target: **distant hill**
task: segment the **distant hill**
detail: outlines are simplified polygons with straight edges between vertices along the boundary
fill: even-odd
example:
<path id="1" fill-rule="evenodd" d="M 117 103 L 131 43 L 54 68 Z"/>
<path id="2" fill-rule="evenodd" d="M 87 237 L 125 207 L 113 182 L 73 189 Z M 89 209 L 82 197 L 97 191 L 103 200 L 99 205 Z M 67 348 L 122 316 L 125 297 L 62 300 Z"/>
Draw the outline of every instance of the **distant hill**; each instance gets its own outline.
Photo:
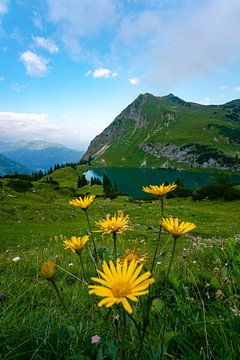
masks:
<path id="1" fill-rule="evenodd" d="M 222 105 L 203 105 L 185 101 L 171 94 L 161 97 L 157 97 L 147 93 L 141 95 L 117 116 L 113 122 L 100 134 L 93 139 L 87 151 L 83 156 L 83 160 L 90 160 L 94 166 L 150 167 L 184 169 L 197 168 L 230 169 L 240 170 L 240 100 L 234 100 Z"/>
<path id="2" fill-rule="evenodd" d="M 30 142 L 20 141 L 22 142 L 8 144 L 8 143 L 0 142 L 0 152 L 7 157 L 12 160 L 18 162 L 27 167 L 32 171 L 44 170 L 48 170 L 52 165 L 52 167 L 56 164 L 61 164 L 74 162 L 78 162 L 83 155 L 83 151 L 79 151 L 71 149 L 59 144 L 55 144 L 39 141 L 34 141 Z"/>
<path id="3" fill-rule="evenodd" d="M 7 174 L 16 173 L 25 174 L 29 173 L 29 169 L 16 162 L 9 159 L 5 156 L 1 154 L 0 155 L 0 176 L 6 175 Z"/>

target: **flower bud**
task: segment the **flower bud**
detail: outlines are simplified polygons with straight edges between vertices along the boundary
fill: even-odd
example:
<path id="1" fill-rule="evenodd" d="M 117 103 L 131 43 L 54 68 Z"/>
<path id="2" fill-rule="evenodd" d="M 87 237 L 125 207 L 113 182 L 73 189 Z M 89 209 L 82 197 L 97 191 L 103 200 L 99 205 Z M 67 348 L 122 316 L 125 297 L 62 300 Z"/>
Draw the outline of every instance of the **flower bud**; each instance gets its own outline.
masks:
<path id="1" fill-rule="evenodd" d="M 44 277 L 49 280 L 53 278 L 55 274 L 55 270 L 56 264 L 54 262 L 50 261 L 46 262 L 44 262 L 41 268 L 41 272 Z"/>

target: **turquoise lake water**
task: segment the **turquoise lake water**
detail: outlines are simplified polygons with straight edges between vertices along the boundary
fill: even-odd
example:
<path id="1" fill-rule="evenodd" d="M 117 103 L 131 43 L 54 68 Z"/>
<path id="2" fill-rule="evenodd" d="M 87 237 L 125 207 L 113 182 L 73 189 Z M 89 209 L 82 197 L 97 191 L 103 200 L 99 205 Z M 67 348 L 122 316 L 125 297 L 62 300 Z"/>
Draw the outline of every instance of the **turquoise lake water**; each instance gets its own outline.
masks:
<path id="1" fill-rule="evenodd" d="M 159 185 L 164 182 L 168 181 L 170 183 L 174 182 L 178 179 L 183 180 L 185 189 L 197 189 L 212 183 L 219 177 L 219 173 L 208 172 L 199 172 L 195 173 L 193 172 L 164 169 L 131 168 L 95 168 L 85 172 L 86 179 L 89 180 L 94 177 L 102 178 L 104 174 L 109 177 L 112 183 L 116 182 L 119 191 L 125 194 L 127 194 L 135 198 L 141 197 L 145 196 L 141 189 L 143 186 L 154 185 Z M 236 183 L 240 183 L 240 175 L 232 175 L 230 180 Z"/>

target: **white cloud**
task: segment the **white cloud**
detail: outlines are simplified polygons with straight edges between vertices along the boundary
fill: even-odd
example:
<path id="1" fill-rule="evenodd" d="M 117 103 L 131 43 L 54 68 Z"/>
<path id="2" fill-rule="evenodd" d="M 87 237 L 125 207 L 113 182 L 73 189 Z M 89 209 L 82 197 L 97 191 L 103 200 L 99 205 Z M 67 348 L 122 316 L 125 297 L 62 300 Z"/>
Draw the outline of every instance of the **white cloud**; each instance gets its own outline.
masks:
<path id="1" fill-rule="evenodd" d="M 0 120 L 1 136 L 7 139 L 20 140 L 27 140 L 35 138 L 49 139 L 53 139 L 58 137 L 60 132 L 64 132 L 62 128 L 56 125 L 49 122 L 47 114 L 29 113 L 7 112 L 0 112 Z"/>
<path id="2" fill-rule="evenodd" d="M 128 80 L 131 85 L 137 85 L 139 83 L 139 79 L 135 77 L 133 78 L 129 78 Z"/>
<path id="3" fill-rule="evenodd" d="M 26 84 L 19 84 L 15 82 L 10 85 L 11 89 L 17 92 L 20 92 L 25 89 L 28 85 Z"/>
<path id="4" fill-rule="evenodd" d="M 160 13 L 156 10 L 152 10 L 150 11 L 142 11 L 141 13 L 134 15 L 130 15 L 122 18 L 120 26 L 117 35 L 117 39 L 126 44 L 132 46 L 136 46 L 141 45 L 141 48 L 146 45 L 148 48 L 151 43 L 161 31 L 161 17 Z M 149 40 L 146 42 L 146 38 Z"/>
<path id="5" fill-rule="evenodd" d="M 7 112 L 0 112 L 0 126 L 3 131 L 12 130 L 16 131 L 25 132 L 39 131 L 45 129 L 49 129 L 49 125 L 47 121 L 48 115 L 46 114 L 27 113 Z"/>
<path id="6" fill-rule="evenodd" d="M 102 78 L 100 77 L 106 78 L 110 78 L 110 77 L 114 78 L 118 76 L 118 73 L 117 72 L 113 72 L 109 69 L 105 68 L 99 68 L 95 70 L 94 71 L 89 73 L 89 71 L 87 74 L 91 75 L 95 78 Z"/>
<path id="7" fill-rule="evenodd" d="M 3 82 L 4 81 L 4 77 L 2 76 L 0 76 L 0 82 Z"/>
<path id="8" fill-rule="evenodd" d="M 69 117 L 68 116 L 65 122 L 69 125 L 64 126 L 60 126 L 53 123 L 50 119 L 48 114 L 34 113 L 3 112 L 2 112 L 0 112 L 0 120 L 1 138 L 7 141 L 13 142 L 23 140 L 29 141 L 34 140 L 41 140 L 63 144 L 70 147 L 79 149 L 80 148 L 86 148 L 88 141 L 92 138 L 93 130 L 95 130 L 94 134 L 98 133 L 95 128 L 91 128 L 91 123 L 87 129 L 85 121 L 82 125 L 77 122 L 78 125 L 68 124 Z M 93 126 L 97 126 L 96 121 Z M 61 114 L 58 115 L 61 119 Z"/>
<path id="9" fill-rule="evenodd" d="M 9 0 L 0 0 L 0 15 L 3 15 L 7 13 L 8 12 L 9 4 Z"/>
<path id="10" fill-rule="evenodd" d="M 236 87 L 235 89 L 234 87 L 234 92 L 239 93 L 240 93 L 240 87 Z"/>
<path id="11" fill-rule="evenodd" d="M 239 18 L 240 8 L 240 0 L 212 0 L 201 2 L 201 7 L 198 2 L 183 2 L 183 6 L 173 13 L 171 18 L 168 17 L 166 22 L 162 28 L 162 34 L 155 41 L 150 52 L 146 55 L 148 59 L 148 67 L 151 69 L 148 75 L 148 84 L 155 86 L 162 86 L 175 84 L 177 81 L 199 75 L 206 74 L 210 71 L 216 71 L 221 68 L 230 63 L 238 60 L 240 56 L 240 47 L 239 42 L 240 24 Z"/>
<path id="12" fill-rule="evenodd" d="M 76 60 L 84 56 L 88 56 L 92 50 L 85 50 L 82 41 L 85 37 L 92 37 L 99 36 L 99 34 L 102 30 L 106 30 L 110 28 L 115 24 L 117 17 L 117 0 L 97 0 L 93 1 L 85 0 L 47 0 L 49 10 L 48 19 L 58 26 L 61 39 L 67 49 Z"/>
<path id="13" fill-rule="evenodd" d="M 28 51 L 23 52 L 20 57 L 26 68 L 27 74 L 31 76 L 43 76 L 47 74 L 48 72 L 48 70 L 47 65 L 49 61 L 46 59 L 28 50 Z"/>
<path id="14" fill-rule="evenodd" d="M 46 50 L 50 52 L 51 54 L 56 53 L 59 51 L 59 50 L 57 46 L 52 39 L 48 38 L 40 37 L 36 36 L 33 36 L 33 39 L 35 46 Z"/>

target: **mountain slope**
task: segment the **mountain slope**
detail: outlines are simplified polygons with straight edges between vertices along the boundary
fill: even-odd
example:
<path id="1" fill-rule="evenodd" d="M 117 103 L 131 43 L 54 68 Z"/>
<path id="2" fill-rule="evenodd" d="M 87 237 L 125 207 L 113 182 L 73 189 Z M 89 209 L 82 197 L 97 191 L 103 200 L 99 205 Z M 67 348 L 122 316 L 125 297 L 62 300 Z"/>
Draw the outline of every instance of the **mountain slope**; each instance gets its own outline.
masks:
<path id="1" fill-rule="evenodd" d="M 159 98 L 147 93 L 141 95 L 131 104 L 99 135 L 92 141 L 87 151 L 83 156 L 83 160 L 91 160 L 95 166 L 167 167 L 172 168 L 199 168 L 240 169 L 240 162 L 238 158 L 240 151 L 240 100 L 234 100 L 223 105 L 202 105 L 185 101 L 171 94 Z"/>
<path id="2" fill-rule="evenodd" d="M 62 145 L 38 141 L 34 141 L 29 143 L 24 142 L 20 142 L 15 144 L 9 144 L 9 146 L 4 146 L 2 153 L 10 159 L 19 162 L 32 170 L 48 170 L 52 165 L 52 167 L 56 164 L 61 164 L 73 162 L 78 162 L 82 155 L 84 151 L 79 151 L 68 148 Z"/>
<path id="3" fill-rule="evenodd" d="M 9 159 L 5 156 L 1 154 L 0 155 L 0 176 L 1 176 L 12 173 L 20 173 L 25 174 L 29 173 L 29 169 L 26 167 L 16 162 Z"/>

